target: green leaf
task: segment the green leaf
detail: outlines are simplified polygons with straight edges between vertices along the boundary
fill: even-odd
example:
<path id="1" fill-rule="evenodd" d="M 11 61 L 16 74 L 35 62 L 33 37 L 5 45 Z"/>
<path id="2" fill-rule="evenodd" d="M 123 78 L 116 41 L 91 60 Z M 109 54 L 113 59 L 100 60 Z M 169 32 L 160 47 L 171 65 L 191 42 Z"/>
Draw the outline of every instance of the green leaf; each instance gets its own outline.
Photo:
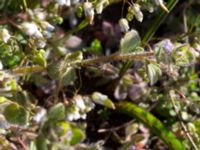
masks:
<path id="1" fill-rule="evenodd" d="M 184 44 L 180 46 L 175 50 L 175 52 L 173 54 L 173 58 L 175 59 L 176 65 L 181 66 L 181 65 L 185 66 L 183 65 L 188 65 L 190 63 L 194 62 L 196 58 L 196 53 L 195 55 L 196 51 L 195 50 L 191 48 L 189 44 Z"/>
<path id="2" fill-rule="evenodd" d="M 31 141 L 30 146 L 30 148 L 28 149 L 33 150 L 37 150 L 37 147 L 35 142 L 33 141 Z"/>
<path id="3" fill-rule="evenodd" d="M 126 139 L 130 139 L 130 138 L 133 134 L 137 133 L 139 125 L 137 123 L 133 123 L 129 125 L 128 125 L 125 130 L 126 135 Z"/>
<path id="4" fill-rule="evenodd" d="M 63 76 L 63 83 L 62 84 L 66 86 L 71 84 L 72 82 L 73 84 L 73 80 L 74 82 L 77 78 L 76 74 L 75 69 L 70 67 L 71 68 L 66 69 L 66 70 Z"/>
<path id="5" fill-rule="evenodd" d="M 81 142 L 85 139 L 85 135 L 84 131 L 73 124 L 66 122 L 59 122 L 58 124 L 57 122 L 57 127 L 59 127 L 59 130 L 56 130 L 60 138 L 61 137 L 65 137 L 63 136 L 67 137 L 64 139 L 64 143 L 68 145 L 71 144 L 69 145 L 74 145 Z"/>
<path id="6" fill-rule="evenodd" d="M 72 129 L 72 137 L 70 143 L 71 145 L 75 145 L 75 144 L 79 143 L 85 139 L 85 135 L 83 131 L 80 129 L 76 127 L 72 127 L 71 131 Z"/>
<path id="7" fill-rule="evenodd" d="M 3 150 L 10 150 L 11 148 L 11 147 L 8 140 L 2 136 L 0 136 L 0 148 Z"/>
<path id="8" fill-rule="evenodd" d="M 64 60 L 66 64 L 67 63 L 70 63 L 79 62 L 83 59 L 83 55 L 81 51 L 77 51 L 66 55 Z"/>
<path id="9" fill-rule="evenodd" d="M 150 81 L 150 84 L 153 85 L 158 79 L 162 74 L 162 72 L 158 64 L 154 63 L 151 63 L 147 65 L 147 71 L 148 77 Z"/>
<path id="10" fill-rule="evenodd" d="M 27 4 L 26 0 L 23 0 L 23 6 L 25 11 L 27 11 L 28 7 L 27 9 Z"/>
<path id="11" fill-rule="evenodd" d="M 37 150 L 48 150 L 47 143 L 47 139 L 42 135 L 40 135 L 36 140 L 36 142 Z"/>
<path id="12" fill-rule="evenodd" d="M 77 76 L 74 68 L 70 67 L 66 68 L 65 67 L 65 71 L 64 69 L 62 76 L 63 76 L 62 83 L 62 84 L 66 86 L 71 84 L 74 80 L 75 81 L 76 78 L 77 80 Z M 49 65 L 47 69 L 48 73 L 48 74 L 50 77 L 51 78 L 55 80 L 59 80 L 60 79 L 59 76 L 60 70 L 59 68 L 60 64 L 53 64 Z"/>
<path id="13" fill-rule="evenodd" d="M 101 55 L 102 53 L 102 48 L 101 41 L 97 40 L 99 39 L 94 39 L 91 43 L 90 47 L 86 50 L 89 52 L 92 52 L 98 55 Z"/>
<path id="14" fill-rule="evenodd" d="M 27 111 L 23 108 L 17 104 L 13 103 L 11 104 L 10 104 L 6 107 L 4 111 L 4 115 L 6 119 L 9 123 L 22 125 L 26 125 L 28 122 L 29 116 L 29 112 Z"/>
<path id="15" fill-rule="evenodd" d="M 46 67 L 47 63 L 45 58 L 44 55 L 45 51 L 42 49 L 38 51 L 33 58 L 33 60 L 35 63 L 44 67 Z"/>
<path id="16" fill-rule="evenodd" d="M 120 44 L 120 49 L 122 53 L 126 53 L 135 52 L 137 47 L 140 45 L 141 40 L 139 35 L 137 31 L 136 30 L 132 30 L 128 32 L 127 32 L 123 38 L 121 39 Z"/>
<path id="17" fill-rule="evenodd" d="M 165 126 L 154 116 L 150 113 L 146 111 L 132 103 L 128 102 L 122 102 L 117 104 L 116 105 L 116 110 L 129 116 L 132 117 L 136 118 L 137 120 L 141 122 L 145 125 L 155 134 L 164 141 L 167 146 L 168 146 L 170 150 L 186 150 L 184 146 L 182 144 L 172 132 L 165 128 Z"/>
<path id="18" fill-rule="evenodd" d="M 114 103 L 108 98 L 109 97 L 98 92 L 94 92 L 92 95 L 92 100 L 96 103 L 107 107 L 113 109 L 115 109 L 115 107 Z"/>
<path id="19" fill-rule="evenodd" d="M 58 80 L 59 78 L 58 73 L 59 75 L 59 70 L 60 62 L 56 63 L 53 63 L 49 65 L 48 64 L 47 70 L 49 77 L 54 80 Z"/>
<path id="20" fill-rule="evenodd" d="M 54 122 L 60 121 L 65 119 L 65 106 L 61 103 L 59 103 L 57 104 L 52 107 L 51 108 L 48 113 L 48 117 L 49 121 Z"/>

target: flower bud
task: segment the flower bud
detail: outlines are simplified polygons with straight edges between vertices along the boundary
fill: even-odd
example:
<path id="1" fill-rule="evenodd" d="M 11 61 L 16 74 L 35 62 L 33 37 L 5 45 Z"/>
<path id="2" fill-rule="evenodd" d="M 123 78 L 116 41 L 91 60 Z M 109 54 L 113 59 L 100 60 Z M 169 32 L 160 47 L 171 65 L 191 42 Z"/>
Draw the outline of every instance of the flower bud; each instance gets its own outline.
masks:
<path id="1" fill-rule="evenodd" d="M 89 20 L 90 24 L 92 24 L 94 19 L 94 9 L 92 5 L 93 4 L 89 2 L 85 2 L 83 6 L 84 10 L 85 17 L 86 16 Z"/>
<path id="2" fill-rule="evenodd" d="M 170 54 L 174 47 L 173 43 L 168 39 L 166 39 L 164 43 L 163 47 L 166 53 Z"/>
<path id="3" fill-rule="evenodd" d="M 127 32 L 129 30 L 129 26 L 128 22 L 125 18 L 121 18 L 119 21 L 119 25 L 121 29 L 123 32 Z"/>
<path id="4" fill-rule="evenodd" d="M 24 31 L 27 35 L 36 37 L 37 38 L 43 38 L 43 37 L 42 33 L 38 30 L 38 26 L 34 23 L 33 22 L 29 23 L 30 22 L 24 22 L 23 24 L 22 22 L 21 28 L 22 26 L 22 30 L 24 30 Z"/>
<path id="5" fill-rule="evenodd" d="M 0 39 L 4 40 L 2 41 L 6 43 L 7 43 L 11 36 L 10 35 L 7 29 L 2 29 L 0 32 Z"/>
<path id="6" fill-rule="evenodd" d="M 143 20 L 143 14 L 140 9 L 140 5 L 138 4 L 134 4 L 132 8 L 133 8 L 135 14 L 134 14 L 136 18 L 139 22 L 142 22 Z"/>
<path id="7" fill-rule="evenodd" d="M 35 17 L 39 20 L 42 21 L 40 20 L 45 20 L 46 19 L 46 15 L 47 15 L 44 11 L 40 10 L 35 10 L 34 13 Z"/>
<path id="8" fill-rule="evenodd" d="M 43 28 L 49 32 L 52 32 L 55 28 L 55 27 L 46 21 L 42 21 L 41 24 Z"/>
<path id="9" fill-rule="evenodd" d="M 169 12 L 168 8 L 166 7 L 163 0 L 156 0 L 156 4 L 160 6 L 164 11 Z"/>
<path id="10" fill-rule="evenodd" d="M 104 4 L 101 3 L 97 4 L 96 9 L 97 14 L 101 14 L 103 10 L 103 5 Z"/>
<path id="11" fill-rule="evenodd" d="M 71 0 L 56 0 L 57 3 L 62 6 L 63 5 L 70 6 L 71 4 Z"/>

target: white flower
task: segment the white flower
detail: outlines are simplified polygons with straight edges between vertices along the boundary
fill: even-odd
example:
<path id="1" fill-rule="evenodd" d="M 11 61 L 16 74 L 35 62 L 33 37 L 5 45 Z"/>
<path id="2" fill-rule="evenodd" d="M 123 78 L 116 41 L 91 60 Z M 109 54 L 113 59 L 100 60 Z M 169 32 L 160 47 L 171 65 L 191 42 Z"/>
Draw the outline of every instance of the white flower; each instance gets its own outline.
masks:
<path id="1" fill-rule="evenodd" d="M 7 43 L 11 36 L 10 35 L 7 29 L 2 29 L 0 32 L 0 37 L 3 41 L 3 42 Z"/>
<path id="2" fill-rule="evenodd" d="M 135 13 L 136 14 L 134 14 L 136 18 L 139 22 L 142 22 L 143 20 L 143 14 L 141 10 L 140 9 L 140 5 L 139 4 L 135 4 L 133 5 L 133 9 Z"/>
<path id="3" fill-rule="evenodd" d="M 35 17 L 40 20 L 45 20 L 46 16 L 46 13 L 42 12 L 35 12 Z"/>
<path id="4" fill-rule="evenodd" d="M 100 0 L 98 4 L 96 6 L 96 10 L 97 14 L 101 14 L 103 10 L 103 7 L 109 4 L 109 1 L 107 0 Z"/>
<path id="5" fill-rule="evenodd" d="M 66 6 L 70 6 L 71 4 L 71 0 L 66 0 Z"/>
<path id="6" fill-rule="evenodd" d="M 85 2 L 83 6 L 84 10 L 84 12 L 85 16 L 89 19 L 90 23 L 91 25 L 94 19 L 94 9 L 92 3 L 88 2 Z"/>
<path id="7" fill-rule="evenodd" d="M 81 116 L 79 112 L 78 111 L 73 114 L 74 120 L 77 120 L 81 118 Z"/>
<path id="8" fill-rule="evenodd" d="M 76 4 L 81 1 L 79 0 L 72 0 L 71 2 L 72 4 Z"/>
<path id="9" fill-rule="evenodd" d="M 57 3 L 62 6 L 63 5 L 70 6 L 71 4 L 71 0 L 56 0 Z"/>
<path id="10" fill-rule="evenodd" d="M 1 59 L 0 61 L 0 70 L 4 69 L 3 68 L 3 65 Z"/>
<path id="11" fill-rule="evenodd" d="M 67 117 L 68 122 L 69 121 L 73 121 L 74 119 L 74 115 L 72 114 L 68 114 Z"/>
<path id="12" fill-rule="evenodd" d="M 40 112 L 36 112 L 38 113 L 33 117 L 33 120 L 37 122 L 37 123 L 41 122 L 44 118 L 46 114 L 46 110 L 42 108 L 38 111 Z"/>
<path id="13" fill-rule="evenodd" d="M 49 32 L 51 32 L 56 28 L 48 22 L 46 21 L 42 21 L 41 24 L 43 28 Z"/>
<path id="14" fill-rule="evenodd" d="M 82 113 L 81 118 L 85 120 L 87 116 L 87 114 L 83 114 Z"/>
<path id="15" fill-rule="evenodd" d="M 46 41 L 44 40 L 36 40 L 36 43 L 37 47 L 42 48 L 44 48 L 46 45 Z"/>
<path id="16" fill-rule="evenodd" d="M 43 33 L 44 37 L 48 39 L 52 37 L 52 33 L 47 31 L 43 31 Z"/>
<path id="17" fill-rule="evenodd" d="M 43 38 L 43 37 L 42 33 L 38 30 L 38 26 L 34 23 L 33 22 L 29 23 L 30 22 L 25 22 L 21 25 L 22 27 L 22 28 L 25 32 L 27 35 L 31 36 L 35 36 L 37 38 Z"/>
<path id="18" fill-rule="evenodd" d="M 97 4 L 96 9 L 97 14 L 101 14 L 103 10 L 103 5 L 104 4 L 101 3 Z"/>
<path id="19" fill-rule="evenodd" d="M 65 5 L 66 1 L 67 0 L 56 0 L 56 2 L 60 5 Z"/>
<path id="20" fill-rule="evenodd" d="M 68 50 L 64 47 L 58 46 L 58 50 L 61 55 L 65 55 L 66 54 Z"/>
<path id="21" fill-rule="evenodd" d="M 121 29 L 123 32 L 127 32 L 129 30 L 129 26 L 128 22 L 125 18 L 121 18 L 119 21 L 119 25 Z"/>
<path id="22" fill-rule="evenodd" d="M 74 99 L 76 100 L 76 104 L 77 106 L 80 110 L 84 110 L 86 107 L 84 102 L 81 96 L 77 95 L 77 97 L 76 95 Z"/>

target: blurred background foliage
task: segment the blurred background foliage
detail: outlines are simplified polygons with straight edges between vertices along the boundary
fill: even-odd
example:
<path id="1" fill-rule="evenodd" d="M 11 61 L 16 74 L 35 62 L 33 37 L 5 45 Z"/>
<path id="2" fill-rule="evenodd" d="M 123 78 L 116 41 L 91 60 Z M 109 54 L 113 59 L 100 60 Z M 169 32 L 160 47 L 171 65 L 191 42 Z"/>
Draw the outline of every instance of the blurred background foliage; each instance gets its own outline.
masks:
<path id="1" fill-rule="evenodd" d="M 140 150 L 151 149 L 155 150 L 180 149 L 193 149 L 198 150 L 200 146 L 200 87 L 199 72 L 200 66 L 199 62 L 200 44 L 200 2 L 193 0 L 181 1 L 173 0 L 41 0 L 0 0 L 0 149 L 49 150 L 116 150 Z"/>

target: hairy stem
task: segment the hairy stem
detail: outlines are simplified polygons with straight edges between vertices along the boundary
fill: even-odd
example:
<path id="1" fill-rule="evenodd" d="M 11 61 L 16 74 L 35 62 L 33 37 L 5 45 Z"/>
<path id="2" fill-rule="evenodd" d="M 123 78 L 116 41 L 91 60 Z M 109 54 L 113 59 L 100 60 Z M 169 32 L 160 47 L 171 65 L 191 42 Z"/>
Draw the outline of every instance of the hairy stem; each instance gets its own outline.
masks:
<path id="1" fill-rule="evenodd" d="M 154 52 L 139 52 L 137 53 L 133 53 L 125 54 L 115 53 L 111 55 L 107 56 L 98 57 L 96 58 L 86 59 L 79 62 L 70 63 L 70 66 L 78 66 L 76 65 L 84 66 L 91 65 L 93 64 L 105 62 L 118 61 L 133 60 L 131 61 L 147 59 L 149 57 L 153 56 L 154 54 Z M 47 64 L 47 67 L 45 67 L 37 65 L 33 65 L 35 66 L 29 66 L 16 68 L 11 70 L 12 73 L 15 74 L 23 75 L 26 74 L 38 72 L 41 72 L 47 69 L 48 66 Z"/>

